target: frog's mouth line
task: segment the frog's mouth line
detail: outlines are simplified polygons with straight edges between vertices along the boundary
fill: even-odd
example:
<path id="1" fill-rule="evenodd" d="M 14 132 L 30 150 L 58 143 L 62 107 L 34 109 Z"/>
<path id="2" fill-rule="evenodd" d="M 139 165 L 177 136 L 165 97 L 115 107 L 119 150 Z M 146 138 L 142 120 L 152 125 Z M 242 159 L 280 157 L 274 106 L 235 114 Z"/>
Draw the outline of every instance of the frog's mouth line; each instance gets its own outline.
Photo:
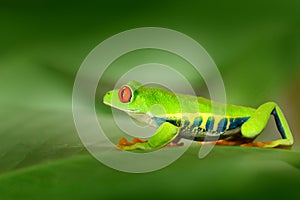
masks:
<path id="1" fill-rule="evenodd" d="M 104 104 L 109 106 L 115 109 L 123 111 L 127 113 L 135 113 L 136 114 L 141 113 L 137 110 L 131 110 L 127 109 L 129 110 L 124 109 L 114 106 L 111 104 L 107 102 L 103 102 Z"/>

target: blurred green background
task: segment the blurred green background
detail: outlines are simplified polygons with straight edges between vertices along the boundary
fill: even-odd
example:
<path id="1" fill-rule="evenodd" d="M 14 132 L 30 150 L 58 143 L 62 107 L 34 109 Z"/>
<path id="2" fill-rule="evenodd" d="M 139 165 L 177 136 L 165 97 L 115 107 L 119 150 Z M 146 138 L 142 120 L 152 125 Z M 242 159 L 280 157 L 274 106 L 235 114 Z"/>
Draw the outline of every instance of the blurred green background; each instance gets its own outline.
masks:
<path id="1" fill-rule="evenodd" d="M 283 197 L 297 195 L 300 181 L 300 136 L 299 132 L 300 68 L 300 2 L 296 0 L 284 1 L 254 1 L 244 2 L 235 0 L 221 1 L 153 1 L 149 2 L 133 1 L 87 1 L 81 2 L 29 1 L 1 2 L 0 11 L 1 30 L 0 35 L 0 121 L 0 199 L 7 199 L 102 199 L 126 198 L 136 199 L 145 197 L 154 198 L 199 198 L 212 199 L 216 198 L 245 199 L 252 199 L 264 197 Z M 295 144 L 292 150 L 227 147 L 217 147 L 203 160 L 197 159 L 198 145 L 192 146 L 182 157 L 167 168 L 149 174 L 127 174 L 113 170 L 96 161 L 83 147 L 76 132 L 72 116 L 72 88 L 76 73 L 84 59 L 95 46 L 112 35 L 129 29 L 148 26 L 163 27 L 179 31 L 193 38 L 203 46 L 215 61 L 222 75 L 226 89 L 228 102 L 256 107 L 267 101 L 275 101 L 282 107 L 295 138 Z M 170 56 L 148 51 L 129 55 L 115 62 L 103 81 L 102 93 L 112 88 L 116 82 L 114 74 L 121 71 L 122 67 L 154 60 L 180 66 L 181 62 Z M 278 134 L 271 119 L 270 124 L 264 132 L 265 137 Z M 205 91 L 203 82 L 198 83 L 196 78 L 190 77 L 193 85 L 198 85 L 197 92 Z M 110 109 L 99 103 L 99 108 L 110 118 Z"/>

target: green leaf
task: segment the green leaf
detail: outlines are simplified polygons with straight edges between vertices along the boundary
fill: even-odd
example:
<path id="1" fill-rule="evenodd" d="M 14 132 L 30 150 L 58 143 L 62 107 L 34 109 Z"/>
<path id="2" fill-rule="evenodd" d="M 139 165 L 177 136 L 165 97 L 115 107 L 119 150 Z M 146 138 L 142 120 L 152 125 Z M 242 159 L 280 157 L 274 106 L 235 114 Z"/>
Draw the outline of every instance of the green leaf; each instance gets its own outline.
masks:
<path id="1" fill-rule="evenodd" d="M 198 199 L 238 199 L 285 198 L 288 196 L 299 196 L 297 188 L 300 182 L 300 153 L 288 150 L 248 148 L 240 147 L 215 147 L 211 153 L 203 159 L 197 158 L 199 147 L 195 144 L 179 159 L 168 167 L 151 173 L 141 174 L 132 174 L 120 172 L 103 165 L 90 156 L 78 156 L 50 163 L 30 167 L 4 174 L 0 178 L 0 193 L 1 199 L 16 199 L 22 197 L 22 199 L 118 199 L 126 198 L 137 199 L 145 198 L 162 199 L 185 199 L 189 198 Z M 171 149 L 176 151 L 179 149 Z"/>

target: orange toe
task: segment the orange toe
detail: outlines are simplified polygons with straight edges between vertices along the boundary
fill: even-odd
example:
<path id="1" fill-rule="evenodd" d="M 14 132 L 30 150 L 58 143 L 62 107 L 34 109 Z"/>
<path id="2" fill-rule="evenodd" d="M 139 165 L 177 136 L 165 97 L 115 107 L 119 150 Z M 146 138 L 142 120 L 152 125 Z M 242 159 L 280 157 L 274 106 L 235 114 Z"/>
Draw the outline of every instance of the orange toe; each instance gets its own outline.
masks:
<path id="1" fill-rule="evenodd" d="M 146 140 L 145 140 L 138 138 L 133 138 L 133 140 L 132 140 L 134 144 L 137 143 L 144 143 L 148 141 Z"/>
<path id="2" fill-rule="evenodd" d="M 129 142 L 128 142 L 126 138 L 122 138 L 120 139 L 119 140 L 118 145 L 121 146 L 129 146 L 133 144 Z"/>
<path id="3" fill-rule="evenodd" d="M 259 147 L 263 148 L 266 144 L 270 144 L 270 142 L 253 142 L 249 143 L 246 143 L 241 145 L 241 146 L 252 147 Z"/>

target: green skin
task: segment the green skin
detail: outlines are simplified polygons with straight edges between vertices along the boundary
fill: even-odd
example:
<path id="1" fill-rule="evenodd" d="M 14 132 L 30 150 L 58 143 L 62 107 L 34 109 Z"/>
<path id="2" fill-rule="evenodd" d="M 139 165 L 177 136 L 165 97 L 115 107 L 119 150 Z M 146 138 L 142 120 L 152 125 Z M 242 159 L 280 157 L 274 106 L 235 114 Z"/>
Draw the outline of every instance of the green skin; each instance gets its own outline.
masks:
<path id="1" fill-rule="evenodd" d="M 117 145 L 119 149 L 128 150 L 134 150 L 139 149 L 148 150 L 152 150 L 167 146 L 179 146 L 178 141 L 182 138 L 191 139 L 201 141 L 206 140 L 198 143 L 201 144 L 208 142 L 212 142 L 219 145 L 230 145 L 255 146 L 265 148 L 293 146 L 293 138 L 287 122 L 281 110 L 277 104 L 273 102 L 268 102 L 260 106 L 256 109 L 248 107 L 217 103 L 201 97 L 197 97 L 189 95 L 175 94 L 169 91 L 158 88 L 149 88 L 142 86 L 142 84 L 135 81 L 132 81 L 124 86 L 129 87 L 132 95 L 128 102 L 122 102 L 118 94 L 120 90 L 114 90 L 107 92 L 103 99 L 104 104 L 123 111 L 127 113 L 132 117 L 138 120 L 158 128 L 154 135 L 148 140 L 136 140 L 132 143 L 127 142 L 125 139 Z M 282 138 L 271 142 L 252 142 L 262 131 L 265 127 L 271 114 L 274 116 L 277 126 Z"/>

